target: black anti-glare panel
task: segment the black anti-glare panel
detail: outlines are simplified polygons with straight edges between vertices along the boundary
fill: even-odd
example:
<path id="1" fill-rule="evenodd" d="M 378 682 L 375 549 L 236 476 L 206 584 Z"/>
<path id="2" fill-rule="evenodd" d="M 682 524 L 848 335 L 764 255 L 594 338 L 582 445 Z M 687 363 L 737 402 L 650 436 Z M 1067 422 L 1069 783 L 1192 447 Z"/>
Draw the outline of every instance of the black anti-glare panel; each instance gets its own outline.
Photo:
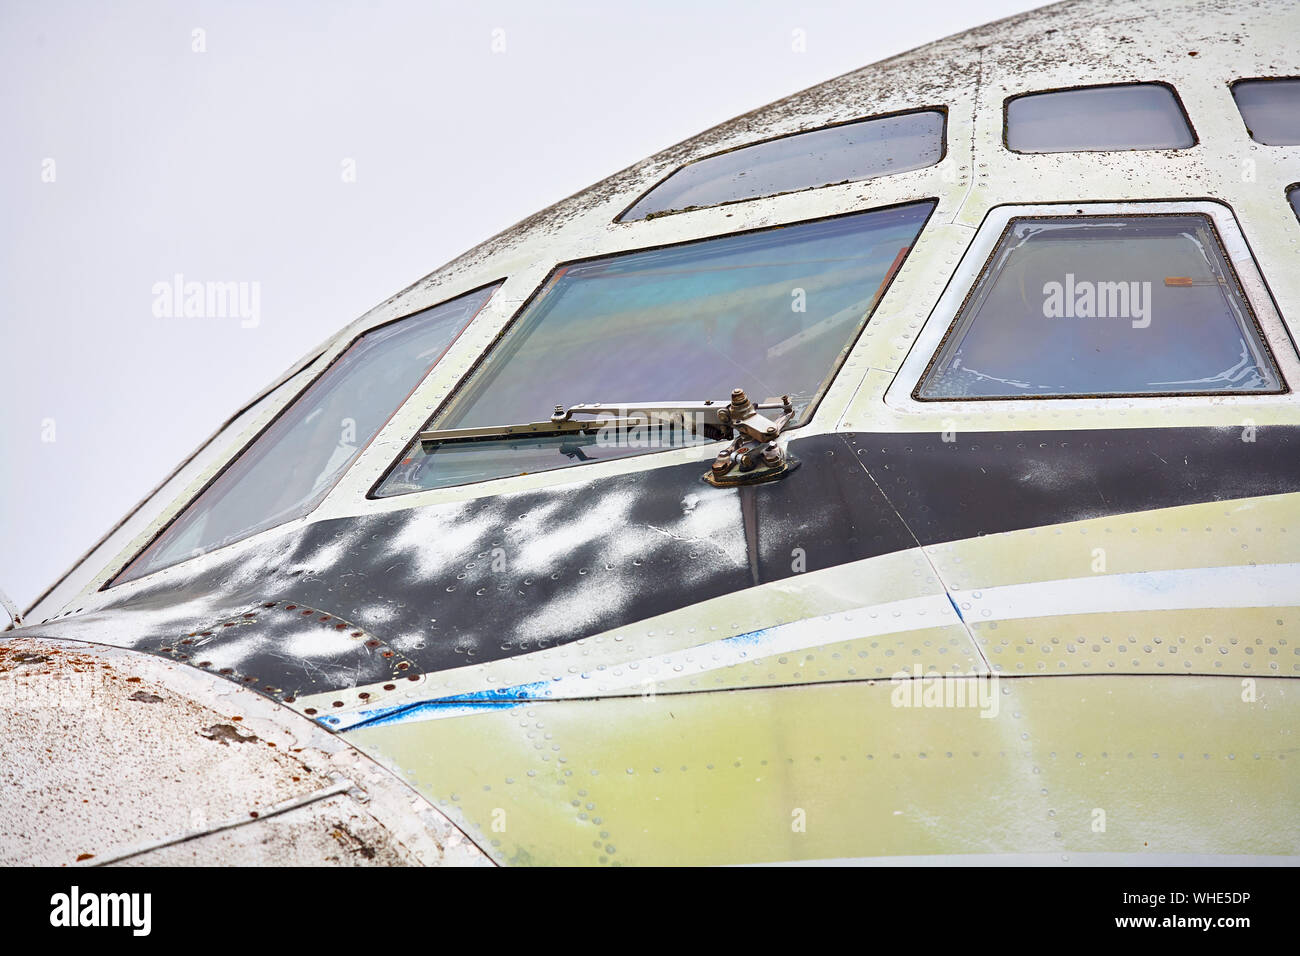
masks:
<path id="1" fill-rule="evenodd" d="M 1240 427 L 960 433 L 947 442 L 940 433 L 852 433 L 791 440 L 800 468 L 779 482 L 742 489 L 715 489 L 702 482 L 703 463 L 678 465 L 543 490 L 365 516 L 320 521 L 188 576 L 184 565 L 111 598 L 103 610 L 30 628 L 24 635 L 85 638 L 87 625 L 131 622 L 134 647 L 206 668 L 277 698 L 346 688 L 523 654 L 640 621 L 727 593 L 800 573 L 793 552 L 800 548 L 808 572 L 917 546 L 1096 517 L 1300 490 L 1300 427 L 1259 427 L 1247 442 Z M 745 561 L 710 543 L 726 537 L 744 541 Z M 718 517 L 705 534 L 690 534 L 692 514 Z M 548 573 L 512 569 L 540 556 L 547 560 Z"/>

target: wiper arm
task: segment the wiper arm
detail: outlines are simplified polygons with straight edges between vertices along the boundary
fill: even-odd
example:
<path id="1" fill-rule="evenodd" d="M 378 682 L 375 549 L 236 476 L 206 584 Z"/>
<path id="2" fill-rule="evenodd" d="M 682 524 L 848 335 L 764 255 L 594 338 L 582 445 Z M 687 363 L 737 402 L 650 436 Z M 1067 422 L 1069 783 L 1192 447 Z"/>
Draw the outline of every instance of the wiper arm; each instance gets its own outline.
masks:
<path id="1" fill-rule="evenodd" d="M 751 403 L 740 389 L 736 389 L 731 403 L 716 400 L 612 404 L 594 403 L 572 405 L 567 409 L 557 404 L 550 420 L 520 424 L 425 430 L 418 434 L 422 442 L 439 444 L 499 440 L 518 436 L 551 437 L 593 433 L 608 429 L 621 431 L 644 426 L 673 427 L 704 435 L 711 428 L 726 437 L 730 427 L 755 440 L 771 440 L 795 417 L 788 395 L 775 402 Z M 760 410 L 780 410 L 783 414 L 774 420 L 760 414 Z M 735 402 L 737 392 L 742 402 Z"/>
<path id="2" fill-rule="evenodd" d="M 711 400 L 689 402 L 643 403 L 637 405 L 577 404 L 566 409 L 558 404 L 549 421 L 499 426 L 423 430 L 418 437 L 427 445 L 508 440 L 518 437 L 549 438 L 597 433 L 597 444 L 610 435 L 612 444 L 633 446 L 644 439 L 635 430 L 650 428 L 665 428 L 708 439 L 731 439 L 727 446 L 720 450 L 703 479 L 716 487 L 741 486 L 776 480 L 797 468 L 800 463 L 777 441 L 782 431 L 795 419 L 795 412 L 788 394 L 778 402 L 753 403 L 741 388 L 735 388 L 728 403 Z M 588 459 L 574 443 L 561 446 L 561 452 L 580 461 Z M 780 414 L 774 418 L 762 413 L 779 409 Z"/>

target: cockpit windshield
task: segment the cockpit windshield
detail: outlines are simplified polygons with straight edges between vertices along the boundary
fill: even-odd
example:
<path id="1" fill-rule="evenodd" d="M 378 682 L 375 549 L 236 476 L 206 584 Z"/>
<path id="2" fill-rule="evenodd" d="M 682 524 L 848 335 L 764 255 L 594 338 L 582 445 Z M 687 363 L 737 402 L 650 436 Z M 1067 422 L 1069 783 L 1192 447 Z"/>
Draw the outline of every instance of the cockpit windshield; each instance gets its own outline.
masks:
<path id="1" fill-rule="evenodd" d="M 557 268 L 484 360 L 427 428 L 444 430 L 544 421 L 559 406 L 617 402 L 635 413 L 639 403 L 725 399 L 740 385 L 758 402 L 790 395 L 797 416 L 806 419 L 915 241 L 935 203 L 924 202 L 569 264 Z M 509 435 L 497 440 L 445 444 L 416 440 L 375 491 L 381 497 L 637 454 L 665 447 L 663 439 L 603 441 L 599 435 Z M 673 432 L 674 441 L 706 442 L 709 435 Z"/>
<path id="2" fill-rule="evenodd" d="M 231 543 L 306 514 L 317 505 L 420 381 L 425 377 L 493 293 L 496 286 L 482 289 L 364 333 L 255 439 L 113 582 L 121 583 Z"/>
<path id="3" fill-rule="evenodd" d="M 915 393 L 920 400 L 1260 393 L 1284 391 L 1280 373 L 1208 215 L 1180 214 L 1020 217 L 1012 219 Z"/>

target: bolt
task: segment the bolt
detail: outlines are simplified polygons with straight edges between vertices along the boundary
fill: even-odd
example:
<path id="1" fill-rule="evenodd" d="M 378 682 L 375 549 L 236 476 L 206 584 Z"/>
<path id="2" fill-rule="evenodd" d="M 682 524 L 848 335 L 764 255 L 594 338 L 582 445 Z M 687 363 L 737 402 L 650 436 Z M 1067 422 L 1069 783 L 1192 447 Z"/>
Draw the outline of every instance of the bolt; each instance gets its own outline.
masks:
<path id="1" fill-rule="evenodd" d="M 779 465 L 783 460 L 783 456 L 779 447 L 773 442 L 765 446 L 762 456 L 765 464 L 771 466 Z"/>

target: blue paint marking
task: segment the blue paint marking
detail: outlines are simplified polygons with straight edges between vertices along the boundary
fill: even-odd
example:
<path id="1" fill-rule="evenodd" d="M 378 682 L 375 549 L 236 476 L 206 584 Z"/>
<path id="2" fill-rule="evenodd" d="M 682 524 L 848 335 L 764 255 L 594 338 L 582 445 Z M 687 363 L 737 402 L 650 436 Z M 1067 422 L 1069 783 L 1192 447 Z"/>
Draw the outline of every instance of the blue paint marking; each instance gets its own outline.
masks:
<path id="1" fill-rule="evenodd" d="M 961 611 L 951 593 L 945 591 L 945 594 L 953 608 L 959 619 L 964 623 L 964 616 Z"/>
<path id="2" fill-rule="evenodd" d="M 467 713 L 515 708 L 536 700 L 551 699 L 553 695 L 548 685 L 562 679 L 557 677 L 549 681 L 539 681 L 518 685 L 472 692 L 425 701 L 421 701 L 370 710 L 359 711 L 351 715 L 338 716 L 328 715 L 317 718 L 317 722 L 333 730 L 346 730 L 395 724 L 421 716 L 452 712 Z M 757 647 L 766 642 L 775 628 L 764 628 L 723 639 L 718 643 L 751 647 Z M 590 679 L 592 675 L 585 672 L 576 676 L 582 679 Z"/>
<path id="3" fill-rule="evenodd" d="M 469 712 L 508 709 L 550 696 L 546 680 L 508 687 L 496 688 L 365 711 L 350 716 L 351 720 L 345 729 L 353 729 L 364 726 L 377 726 L 397 723 L 419 714 L 460 710 Z M 326 716 L 320 719 L 327 727 L 338 728 L 347 717 Z"/>
<path id="4" fill-rule="evenodd" d="M 757 646 L 763 643 L 773 628 L 763 628 L 757 630 L 736 635 L 724 639 L 720 643 L 727 644 L 753 646 Z"/>

